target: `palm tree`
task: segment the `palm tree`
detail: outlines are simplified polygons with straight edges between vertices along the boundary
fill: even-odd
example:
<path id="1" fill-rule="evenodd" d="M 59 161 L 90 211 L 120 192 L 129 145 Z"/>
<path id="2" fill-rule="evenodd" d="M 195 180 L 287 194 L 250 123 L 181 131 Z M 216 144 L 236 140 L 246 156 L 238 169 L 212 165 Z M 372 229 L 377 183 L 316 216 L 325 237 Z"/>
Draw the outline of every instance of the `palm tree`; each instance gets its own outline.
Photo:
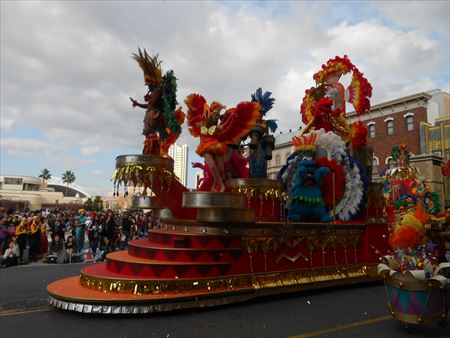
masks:
<path id="1" fill-rule="evenodd" d="M 41 174 L 38 177 L 42 178 L 43 185 L 44 187 L 45 181 L 50 179 L 52 175 L 51 174 L 47 168 L 45 168 L 41 170 Z"/>
<path id="2" fill-rule="evenodd" d="M 76 177 L 74 173 L 70 170 L 66 170 L 63 174 L 62 176 L 62 180 L 66 185 L 65 197 L 66 195 L 67 197 L 68 185 L 74 183 L 76 179 Z"/>

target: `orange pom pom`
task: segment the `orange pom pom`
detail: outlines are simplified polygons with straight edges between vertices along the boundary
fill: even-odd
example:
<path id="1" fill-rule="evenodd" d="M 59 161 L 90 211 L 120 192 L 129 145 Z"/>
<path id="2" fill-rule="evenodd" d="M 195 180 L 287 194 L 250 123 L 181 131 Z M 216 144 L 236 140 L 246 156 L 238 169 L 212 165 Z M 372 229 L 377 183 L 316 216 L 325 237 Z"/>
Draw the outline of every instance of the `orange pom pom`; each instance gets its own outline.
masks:
<path id="1" fill-rule="evenodd" d="M 418 231 L 414 228 L 409 226 L 400 226 L 394 233 L 392 237 L 389 242 L 391 247 L 394 249 L 399 248 L 399 249 L 414 248 L 418 247 L 420 243 L 420 235 Z"/>
<path id="2" fill-rule="evenodd" d="M 415 211 L 414 216 L 423 224 L 427 223 L 430 218 L 430 215 L 425 212 L 421 204 L 418 204 Z"/>

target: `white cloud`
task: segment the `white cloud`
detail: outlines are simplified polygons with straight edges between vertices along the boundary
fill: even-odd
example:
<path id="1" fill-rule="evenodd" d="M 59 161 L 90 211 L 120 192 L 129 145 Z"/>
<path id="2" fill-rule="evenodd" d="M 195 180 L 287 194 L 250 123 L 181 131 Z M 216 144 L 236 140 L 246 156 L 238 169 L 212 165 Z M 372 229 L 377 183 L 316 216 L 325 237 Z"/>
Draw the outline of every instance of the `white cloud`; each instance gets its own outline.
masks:
<path id="1" fill-rule="evenodd" d="M 357 22 L 354 26 L 344 21 L 339 25 L 328 30 L 329 41 L 327 45 L 314 50 L 314 56 L 326 59 L 325 55 L 331 50 L 335 50 L 337 55 L 348 54 L 352 61 L 367 78 L 374 88 L 372 100 L 373 104 L 404 95 L 406 88 L 417 88 L 416 92 L 431 90 L 439 87 L 439 83 L 431 77 L 441 75 L 447 61 L 441 56 L 446 55 L 445 47 L 421 33 L 412 31 L 406 32 L 386 26 L 375 20 Z"/>
<path id="2" fill-rule="evenodd" d="M 0 121 L 1 129 L 2 133 L 5 132 L 9 131 L 14 123 L 14 119 L 10 117 L 6 117 L 0 116 Z"/>
<path id="3" fill-rule="evenodd" d="M 80 149 L 80 153 L 84 156 L 88 156 L 93 155 L 99 153 L 103 151 L 103 148 L 98 146 L 85 146 L 87 147 L 83 147 Z"/>
<path id="4" fill-rule="evenodd" d="M 183 100 L 191 92 L 201 93 L 209 101 L 218 100 L 230 107 L 246 99 L 259 87 L 272 92 L 276 102 L 268 117 L 278 119 L 281 132 L 301 125 L 299 109 L 305 90 L 314 85 L 312 76 L 330 57 L 347 54 L 374 86 L 372 105 L 404 95 L 436 88 L 449 89 L 449 20 L 448 1 L 409 2 L 315 2 L 156 2 L 13 2 L 2 2 L 1 21 L 1 117 L 2 131 L 15 136 L 8 141 L 8 154 L 34 154 L 28 147 L 48 149 L 43 154 L 54 154 L 65 149 L 66 143 L 92 159 L 59 158 L 54 160 L 65 168 L 73 163 L 81 169 L 96 163 L 95 154 L 115 152 L 117 148 L 141 150 L 144 137 L 141 133 L 144 109 L 131 108 L 129 96 L 142 100 L 145 90 L 142 72 L 130 54 L 143 46 L 151 53 L 160 53 L 164 72 L 172 68 L 178 80 L 178 102 L 184 107 Z M 19 126 L 37 131 L 45 140 L 40 146 L 29 140 L 15 140 Z M 194 150 L 198 143 L 185 128 L 178 143 L 186 143 Z M 84 177 L 91 177 L 92 167 Z"/>
<path id="5" fill-rule="evenodd" d="M 95 177 L 100 177 L 105 175 L 105 172 L 101 170 L 96 170 L 92 172 L 91 175 Z"/>
<path id="6" fill-rule="evenodd" d="M 52 157 L 49 161 L 49 162 L 53 162 L 58 164 L 58 165 L 66 170 L 82 169 L 82 168 L 96 162 L 92 159 L 87 159 L 76 157 L 65 156 L 63 157 Z"/>
<path id="7" fill-rule="evenodd" d="M 409 1 L 407 6 L 400 1 L 386 1 L 382 2 L 374 1 L 371 5 L 385 17 L 390 19 L 397 26 L 409 28 L 418 29 L 424 32 L 434 32 L 442 35 L 448 38 L 449 34 L 449 27 L 444 23 L 448 22 L 450 10 L 450 1 L 432 0 L 430 1 Z"/>
<path id="8" fill-rule="evenodd" d="M 6 138 L 1 140 L 1 149 L 11 155 L 18 156 L 24 156 L 29 157 L 46 155 L 44 156 L 51 156 L 66 150 L 66 146 L 58 144 L 51 143 L 47 141 L 37 140 L 33 139 L 17 138 Z"/>

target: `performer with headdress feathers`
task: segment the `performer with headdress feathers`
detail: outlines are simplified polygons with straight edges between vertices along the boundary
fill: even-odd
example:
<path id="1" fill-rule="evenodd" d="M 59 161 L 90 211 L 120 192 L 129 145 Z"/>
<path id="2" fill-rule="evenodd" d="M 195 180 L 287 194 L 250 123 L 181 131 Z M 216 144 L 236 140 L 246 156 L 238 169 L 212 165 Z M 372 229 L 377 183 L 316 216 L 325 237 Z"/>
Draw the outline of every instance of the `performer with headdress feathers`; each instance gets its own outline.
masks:
<path id="1" fill-rule="evenodd" d="M 143 132 L 146 137 L 144 144 L 143 154 L 161 156 L 168 156 L 167 152 L 170 146 L 174 144 L 181 132 L 181 126 L 184 121 L 185 116 L 180 107 L 176 109 L 177 102 L 176 97 L 177 84 L 172 69 L 162 76 L 161 63 L 158 59 L 158 54 L 150 56 L 145 49 L 142 51 L 138 47 L 138 54 L 133 53 L 133 59 L 137 61 L 144 74 L 144 81 L 148 88 L 148 92 L 144 97 L 145 103 L 140 103 L 136 100 L 130 97 L 133 107 L 137 106 L 146 109 Z"/>
<path id="2" fill-rule="evenodd" d="M 214 179 L 212 187 L 212 191 L 225 191 L 224 176 L 224 155 L 228 144 L 234 144 L 243 136 L 247 134 L 250 129 L 255 123 L 259 117 L 260 104 L 256 102 L 241 102 L 234 108 L 228 109 L 221 115 L 222 110 L 226 107 L 218 102 L 213 102 L 208 106 L 204 97 L 198 94 L 189 94 L 185 100 L 188 110 L 187 114 L 189 130 L 192 135 L 199 138 L 200 142 L 197 148 L 196 153 L 204 158 L 206 163 L 210 169 Z"/>

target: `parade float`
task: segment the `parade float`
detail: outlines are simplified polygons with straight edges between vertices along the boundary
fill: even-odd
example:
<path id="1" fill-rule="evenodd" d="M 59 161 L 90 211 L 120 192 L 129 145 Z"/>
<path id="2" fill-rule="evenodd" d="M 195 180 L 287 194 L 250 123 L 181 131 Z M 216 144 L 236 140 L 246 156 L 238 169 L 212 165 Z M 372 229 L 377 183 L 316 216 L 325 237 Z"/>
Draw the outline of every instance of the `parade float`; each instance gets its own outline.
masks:
<path id="1" fill-rule="evenodd" d="M 410 154 L 407 144 L 403 143 L 398 146 L 393 147 L 391 155 L 395 163 L 395 167 L 388 170 L 384 177 L 384 191 L 387 204 L 387 216 L 388 220 L 390 252 L 382 257 L 378 267 L 379 273 L 384 279 L 388 308 L 391 315 L 404 324 L 409 332 L 409 324 L 421 325 L 442 324 L 449 327 L 448 311 L 450 304 L 450 289 L 448 285 L 448 279 L 441 273 L 446 269 L 450 269 L 450 263 L 444 261 L 443 253 L 434 242 L 439 240 L 432 235 L 445 231 L 450 219 L 446 213 L 441 211 L 438 193 L 431 190 L 429 179 L 421 178 L 418 169 L 409 165 Z M 445 176 L 446 161 L 442 166 L 442 171 Z"/>
<path id="2" fill-rule="evenodd" d="M 165 211 L 162 225 L 149 230 L 148 238 L 130 241 L 128 250 L 108 253 L 105 262 L 82 267 L 80 275 L 54 282 L 48 286 L 51 304 L 60 309 L 86 313 L 129 314 L 159 312 L 213 306 L 244 301 L 264 296 L 332 286 L 366 282 L 380 279 L 376 271 L 380 255 L 387 253 L 387 223 L 383 215 L 384 202 L 382 184 L 371 183 L 371 152 L 365 141 L 367 131 L 361 121 L 350 126 L 346 118 L 346 101 L 352 104 L 359 116 L 370 109 L 371 85 L 347 57 L 330 59 L 314 77 L 316 85 L 306 91 L 301 108 L 301 117 L 306 126 L 293 140 L 295 151 L 287 160 L 276 180 L 267 178 L 267 161 L 271 159 L 275 139 L 272 134 L 276 128 L 276 121 L 267 119 L 267 114 L 275 102 L 270 93 L 258 88 L 249 100 L 227 109 L 217 101 L 208 102 L 201 94 L 192 93 L 184 100 L 187 110 L 177 107 L 176 95 L 176 78 L 171 70 L 163 76 L 159 58 L 141 50 L 133 56 L 144 72 L 144 78 L 149 90 L 142 104 L 131 98 L 133 106 L 145 108 L 144 130 L 145 140 L 143 154 L 117 156 L 114 177 L 114 194 L 127 193 L 129 187 L 135 187 L 140 193 L 133 197 L 133 207 Z M 178 181 L 173 172 L 174 162 L 167 154 L 167 149 L 181 133 L 181 126 L 185 118 L 191 135 L 199 141 L 197 152 L 206 162 L 194 164 L 205 171 L 197 191 L 190 191 Z M 351 85 L 345 89 L 339 80 L 345 74 L 351 75 Z"/>

